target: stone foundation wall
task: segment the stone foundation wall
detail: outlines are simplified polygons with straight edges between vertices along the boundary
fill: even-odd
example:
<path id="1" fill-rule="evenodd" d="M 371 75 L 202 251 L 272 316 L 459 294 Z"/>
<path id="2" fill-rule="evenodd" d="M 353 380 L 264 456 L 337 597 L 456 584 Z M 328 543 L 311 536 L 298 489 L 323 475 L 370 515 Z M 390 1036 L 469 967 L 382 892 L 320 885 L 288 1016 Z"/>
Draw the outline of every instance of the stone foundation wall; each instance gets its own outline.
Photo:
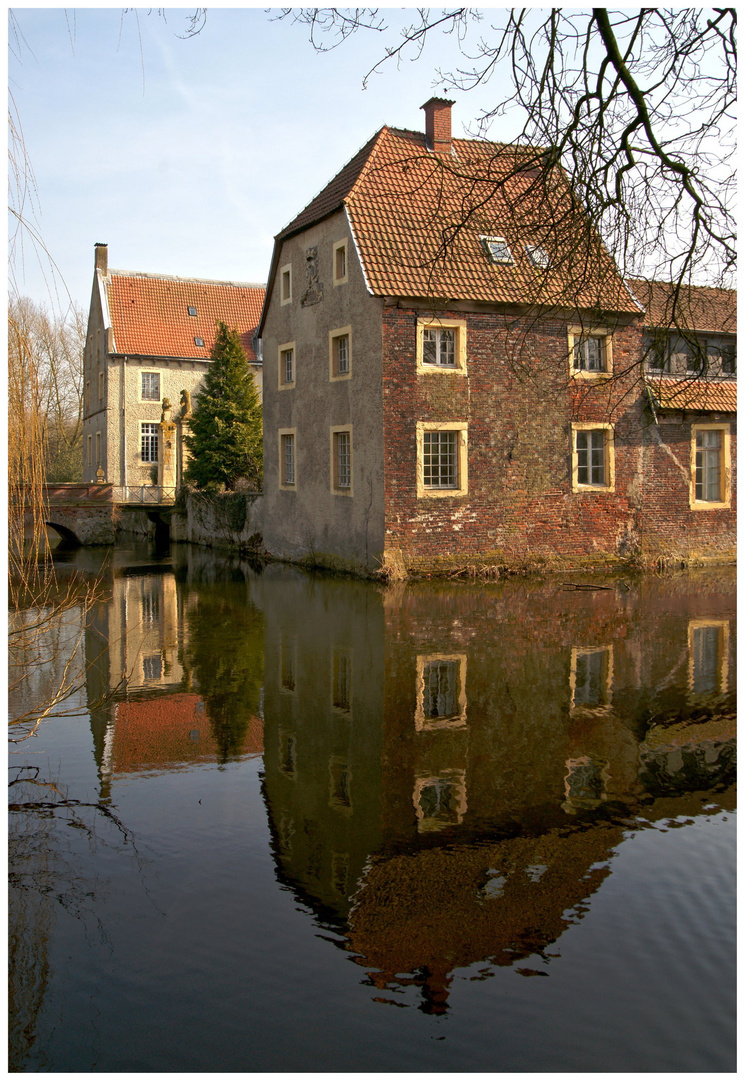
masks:
<path id="1" fill-rule="evenodd" d="M 179 499 L 179 504 L 173 512 L 171 518 L 171 540 L 191 543 L 209 547 L 263 554 L 263 542 L 263 495 L 256 492 L 228 492 L 209 494 L 201 492 L 185 492 Z"/>

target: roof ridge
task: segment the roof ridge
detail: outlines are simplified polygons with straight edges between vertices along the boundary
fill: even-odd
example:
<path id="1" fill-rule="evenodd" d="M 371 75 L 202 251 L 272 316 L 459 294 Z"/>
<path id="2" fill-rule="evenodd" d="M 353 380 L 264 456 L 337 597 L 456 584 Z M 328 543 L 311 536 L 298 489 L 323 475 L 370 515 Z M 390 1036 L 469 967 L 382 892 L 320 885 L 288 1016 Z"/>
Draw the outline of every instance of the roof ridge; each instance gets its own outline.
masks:
<path id="1" fill-rule="evenodd" d="M 495 141 L 490 139 L 476 137 L 452 136 L 452 142 L 467 143 L 482 146 L 489 146 L 507 149 L 514 149 L 522 151 L 535 151 L 543 153 L 549 148 L 530 144 L 523 144 L 512 142 Z M 385 125 L 381 131 L 386 129 L 393 134 L 414 135 L 425 143 L 425 133 L 413 129 L 401 128 Z"/>
<path id="2" fill-rule="evenodd" d="M 152 280 L 173 281 L 188 283 L 231 286 L 242 288 L 265 289 L 266 283 L 260 283 L 214 279 L 207 279 L 174 275 L 158 274 L 149 272 L 121 270 L 111 268 L 105 277 L 112 277 L 143 278 Z"/>
<path id="3" fill-rule="evenodd" d="M 692 283 L 686 283 L 681 286 L 682 288 L 705 289 L 713 291 L 732 293 L 736 293 L 738 288 L 734 287 L 704 285 L 700 285 Z M 639 276 L 632 276 L 627 280 L 640 282 L 651 285 L 656 284 L 656 285 L 675 286 L 676 282 L 655 278 L 646 278 Z"/>

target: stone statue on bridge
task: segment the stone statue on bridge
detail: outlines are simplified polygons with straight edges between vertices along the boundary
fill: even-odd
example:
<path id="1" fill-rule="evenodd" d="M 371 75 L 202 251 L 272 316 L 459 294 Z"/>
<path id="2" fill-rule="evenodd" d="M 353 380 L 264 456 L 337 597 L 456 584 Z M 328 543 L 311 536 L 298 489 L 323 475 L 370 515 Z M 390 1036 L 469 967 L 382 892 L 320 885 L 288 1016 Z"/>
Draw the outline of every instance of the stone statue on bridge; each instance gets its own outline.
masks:
<path id="1" fill-rule="evenodd" d="M 162 409 L 160 425 L 160 442 L 161 450 L 158 465 L 158 485 L 162 488 L 176 488 L 176 425 L 172 419 L 171 414 L 172 407 L 168 398 L 162 398 Z"/>

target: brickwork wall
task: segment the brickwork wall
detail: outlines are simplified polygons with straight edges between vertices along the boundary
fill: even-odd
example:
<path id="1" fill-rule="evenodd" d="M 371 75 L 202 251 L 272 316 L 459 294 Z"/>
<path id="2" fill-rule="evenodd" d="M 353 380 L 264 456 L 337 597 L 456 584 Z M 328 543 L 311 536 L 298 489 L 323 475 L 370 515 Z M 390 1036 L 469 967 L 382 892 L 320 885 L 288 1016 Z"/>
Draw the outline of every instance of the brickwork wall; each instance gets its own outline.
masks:
<path id="1" fill-rule="evenodd" d="M 643 498 L 643 549 L 647 555 L 665 554 L 687 558 L 717 556 L 734 558 L 736 550 L 736 416 L 729 414 L 685 414 L 677 413 L 647 424 L 644 431 Z M 692 426 L 696 423 L 719 423 L 731 425 L 731 509 L 690 510 L 690 489 Z"/>
<path id="2" fill-rule="evenodd" d="M 417 311 L 389 307 L 383 313 L 383 408 L 384 412 L 386 551 L 400 550 L 406 562 L 486 557 L 512 564 L 533 560 L 552 562 L 603 561 L 651 551 L 689 555 L 723 553 L 735 529 L 732 511 L 691 511 L 689 506 L 690 420 L 686 422 L 687 442 L 677 454 L 688 472 L 685 483 L 665 444 L 667 428 L 655 425 L 646 405 L 640 375 L 641 325 L 619 325 L 613 332 L 614 379 L 608 383 L 570 378 L 566 321 L 547 319 L 520 326 L 493 312 L 467 313 L 467 376 L 441 371 L 417 372 L 415 360 Z M 448 497 L 416 497 L 416 421 L 460 421 L 468 424 L 468 494 Z M 571 463 L 572 421 L 613 423 L 615 447 L 615 491 L 572 491 Z M 459 310 L 437 312 L 442 319 L 464 318 Z"/>

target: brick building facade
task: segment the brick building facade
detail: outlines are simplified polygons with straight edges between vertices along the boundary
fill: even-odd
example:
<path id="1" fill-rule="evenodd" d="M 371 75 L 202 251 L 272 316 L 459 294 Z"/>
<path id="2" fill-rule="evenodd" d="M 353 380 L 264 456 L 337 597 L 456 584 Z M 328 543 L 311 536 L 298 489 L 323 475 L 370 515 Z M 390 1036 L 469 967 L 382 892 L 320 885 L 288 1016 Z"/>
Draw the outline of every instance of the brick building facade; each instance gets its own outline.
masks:
<path id="1" fill-rule="evenodd" d="M 627 557 L 732 558 L 735 541 L 735 412 L 734 295 L 720 290 L 691 289 L 685 348 L 701 334 L 705 360 L 678 369 L 679 342 L 665 343 L 659 368 L 660 284 L 623 283 L 613 262 L 571 203 L 568 182 L 561 172 L 547 186 L 536 164 L 540 151 L 451 138 L 450 102 L 433 99 L 425 106 L 427 134 L 383 128 L 277 238 L 261 323 L 264 358 L 265 543 L 279 557 L 368 571 L 384 566 L 422 570 L 469 562 L 513 565 L 608 564 Z"/>

